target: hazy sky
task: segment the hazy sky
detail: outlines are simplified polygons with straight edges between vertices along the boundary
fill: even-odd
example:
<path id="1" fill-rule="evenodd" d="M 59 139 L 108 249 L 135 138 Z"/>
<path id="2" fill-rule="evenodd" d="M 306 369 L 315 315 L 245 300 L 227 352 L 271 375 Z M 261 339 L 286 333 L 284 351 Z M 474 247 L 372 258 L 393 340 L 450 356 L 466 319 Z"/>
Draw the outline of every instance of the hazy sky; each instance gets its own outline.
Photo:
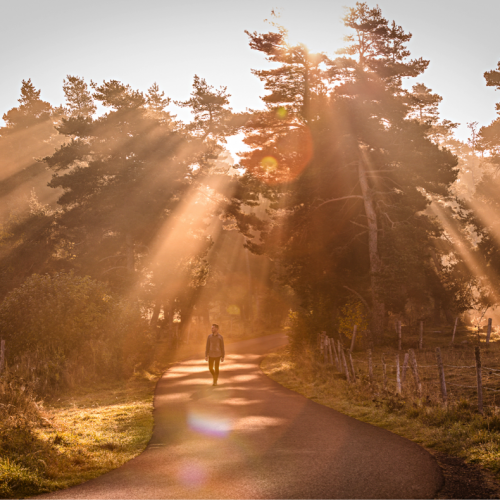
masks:
<path id="1" fill-rule="evenodd" d="M 355 0 L 251 0 L 177 0 L 0 0 L 0 18 L 2 26 L 0 33 L 0 115 L 17 104 L 21 80 L 29 78 L 42 90 L 42 98 L 56 105 L 63 102 L 62 81 L 67 74 L 82 76 L 87 80 L 116 79 L 145 91 L 155 80 L 169 97 L 179 100 L 188 99 L 194 74 L 207 79 L 210 84 L 227 86 L 235 111 L 262 106 L 258 97 L 264 93 L 262 85 L 249 69 L 267 67 L 262 56 L 250 50 L 244 30 L 263 32 L 270 28 L 262 21 L 270 16 L 271 8 L 281 12 L 280 22 L 289 29 L 292 41 L 306 43 L 312 50 L 332 53 L 342 45 L 344 30 L 341 21 L 344 6 L 354 6 Z M 393 20 L 414 35 L 410 45 L 412 56 L 431 60 L 429 68 L 419 79 L 445 98 L 440 109 L 443 117 L 461 124 L 458 134 L 463 140 L 467 135 L 466 122 L 477 121 L 483 126 L 495 118 L 494 102 L 500 101 L 500 93 L 486 87 L 482 73 L 495 67 L 500 58 L 500 0 L 380 0 L 378 4 L 386 18 Z"/>

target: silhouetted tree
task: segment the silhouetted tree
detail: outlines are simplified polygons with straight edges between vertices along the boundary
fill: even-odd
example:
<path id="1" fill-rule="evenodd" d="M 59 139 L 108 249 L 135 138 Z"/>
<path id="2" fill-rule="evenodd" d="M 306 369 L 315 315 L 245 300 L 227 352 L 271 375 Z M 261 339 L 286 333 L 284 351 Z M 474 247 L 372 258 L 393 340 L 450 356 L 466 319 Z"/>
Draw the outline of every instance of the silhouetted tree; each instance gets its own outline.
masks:
<path id="1" fill-rule="evenodd" d="M 37 158 L 47 155 L 59 144 L 57 134 L 54 126 L 60 119 L 62 112 L 59 108 L 55 109 L 40 97 L 41 91 L 36 89 L 30 79 L 22 81 L 21 94 L 18 106 L 10 110 L 3 115 L 5 125 L 0 128 L 0 194 L 5 204 L 8 200 L 11 207 L 21 208 L 18 200 L 14 201 L 14 197 L 27 200 L 30 195 L 30 191 L 35 187 L 44 198 L 49 197 L 50 190 L 46 190 L 46 184 L 50 177 L 43 165 L 37 162 Z"/>
<path id="2" fill-rule="evenodd" d="M 370 308 L 372 330 L 378 337 L 383 331 L 386 311 L 401 312 L 409 298 L 425 296 L 430 264 L 429 247 L 433 247 L 431 239 L 440 237 L 441 227 L 423 213 L 434 195 L 448 197 L 448 190 L 455 177 L 456 158 L 429 139 L 429 124 L 410 119 L 420 103 L 410 102 L 401 84 L 403 78 L 418 76 L 429 64 L 421 59 L 410 60 L 406 45 L 411 36 L 394 23 L 389 24 L 378 8 L 372 9 L 359 2 L 343 19 L 355 32 L 347 38 L 348 46 L 340 52 L 343 56 L 331 61 L 324 54 L 310 55 L 303 46 L 289 47 L 284 31 L 262 35 L 250 34 L 252 47 L 265 52 L 269 59 L 283 64 L 269 72 L 258 72 L 270 94 L 265 97 L 268 110 L 254 115 L 245 128 L 246 142 L 253 149 L 240 161 L 248 176 L 260 181 L 259 191 L 249 188 L 239 200 L 254 203 L 259 196 L 270 199 L 268 228 L 261 232 L 261 242 L 250 241 L 247 246 L 255 251 L 266 252 L 281 263 L 280 277 L 300 295 L 305 311 L 325 309 L 324 321 L 351 294 Z M 283 81 L 296 78 L 291 94 L 283 92 Z M 315 76 L 307 86 L 305 75 Z M 287 54 L 298 54 L 302 57 L 290 58 Z"/>

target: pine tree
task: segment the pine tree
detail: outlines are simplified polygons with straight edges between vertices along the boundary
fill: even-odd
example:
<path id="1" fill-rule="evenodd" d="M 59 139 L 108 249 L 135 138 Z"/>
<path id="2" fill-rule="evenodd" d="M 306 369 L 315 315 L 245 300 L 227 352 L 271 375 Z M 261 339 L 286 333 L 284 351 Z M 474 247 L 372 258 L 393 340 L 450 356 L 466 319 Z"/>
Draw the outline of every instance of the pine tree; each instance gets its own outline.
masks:
<path id="1" fill-rule="evenodd" d="M 406 45 L 411 36 L 394 23 L 389 24 L 378 8 L 370 9 L 364 4 L 359 3 L 349 11 L 343 21 L 354 31 L 340 57 L 332 60 L 321 54 L 293 59 L 288 54 L 304 53 L 304 47 L 290 47 L 284 37 L 284 30 L 264 35 L 251 34 L 251 46 L 267 54 L 268 59 L 282 64 L 270 72 L 255 72 L 262 78 L 269 93 L 265 98 L 268 110 L 254 115 L 246 126 L 246 142 L 252 149 L 240 162 L 247 172 L 241 202 L 255 204 L 255 181 L 259 181 L 260 196 L 268 198 L 270 219 L 261 235 L 261 243 L 250 240 L 247 245 L 255 251 L 267 252 L 280 264 L 282 281 L 296 290 L 301 298 L 305 311 L 334 310 L 350 295 L 363 302 L 370 311 L 372 331 L 378 339 L 384 327 L 386 311 L 401 312 L 410 298 L 424 302 L 430 300 L 425 291 L 426 283 L 432 273 L 429 255 L 432 239 L 439 237 L 441 230 L 437 224 L 423 214 L 433 195 L 448 196 L 448 190 L 455 177 L 456 158 L 429 139 L 430 124 L 413 121 L 407 93 L 401 85 L 403 78 L 418 76 L 429 64 L 422 59 L 410 60 Z M 283 81 L 294 80 L 293 92 L 285 94 Z M 241 220 L 234 211 L 234 219 L 249 223 L 240 210 Z M 308 61 L 319 61 L 313 72 Z M 305 75 L 315 76 L 307 86 Z"/>
<path id="2" fill-rule="evenodd" d="M 134 272 L 141 246 L 150 243 L 166 214 L 178 205 L 182 193 L 189 187 L 190 165 L 196 155 L 196 144 L 187 136 L 172 130 L 158 119 L 149 116 L 146 99 L 142 94 L 119 82 L 112 80 L 101 85 L 93 84 L 94 98 L 111 110 L 103 116 L 94 118 L 80 114 L 63 120 L 58 130 L 70 140 L 44 161 L 55 172 L 49 186 L 64 190 L 57 203 L 65 209 L 59 223 L 65 227 L 70 241 L 82 240 L 80 257 L 88 262 L 80 264 L 100 273 L 110 269 L 119 274 L 121 269 L 126 269 L 130 274 Z"/>
<path id="3" fill-rule="evenodd" d="M 190 100 L 176 103 L 180 106 L 190 108 L 194 118 L 193 122 L 187 126 L 188 130 L 196 134 L 204 140 L 219 141 L 225 142 L 225 136 L 231 133 L 227 128 L 230 126 L 233 115 L 229 107 L 229 95 L 225 86 L 217 89 L 207 83 L 206 80 L 195 75 L 193 83 L 193 89 Z"/>
<path id="4" fill-rule="evenodd" d="M 148 90 L 146 97 L 147 107 L 151 116 L 157 119 L 163 124 L 173 128 L 175 127 L 174 117 L 165 109 L 171 103 L 171 99 L 165 96 L 164 91 L 160 91 L 159 87 L 155 82 Z"/>
<path id="5" fill-rule="evenodd" d="M 50 153 L 59 145 L 56 131 L 54 125 L 60 120 L 61 110 L 55 109 L 47 102 L 41 99 L 41 91 L 36 89 L 30 78 L 29 79 L 22 81 L 21 93 L 18 106 L 10 110 L 3 115 L 5 125 L 0 128 L 0 193 L 4 203 L 8 202 L 11 206 L 19 208 L 25 204 L 31 190 L 35 187 L 43 199 L 50 198 L 51 192 L 45 186 L 50 178 L 43 165 L 36 160 Z"/>
<path id="6" fill-rule="evenodd" d="M 66 99 L 66 106 L 69 116 L 78 117 L 78 116 L 89 117 L 93 115 L 97 109 L 90 91 L 83 78 L 75 76 L 68 75 L 67 79 L 63 80 L 63 89 Z"/>

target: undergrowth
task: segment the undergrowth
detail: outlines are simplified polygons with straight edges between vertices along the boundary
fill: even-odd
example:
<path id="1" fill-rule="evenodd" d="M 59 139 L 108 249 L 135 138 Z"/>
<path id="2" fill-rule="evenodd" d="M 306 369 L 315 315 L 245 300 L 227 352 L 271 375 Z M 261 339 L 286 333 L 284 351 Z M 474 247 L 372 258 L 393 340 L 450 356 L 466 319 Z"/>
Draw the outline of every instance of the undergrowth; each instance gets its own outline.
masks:
<path id="1" fill-rule="evenodd" d="M 0 385 L 0 498 L 22 497 L 64 488 L 92 478 L 117 467 L 134 457 L 144 449 L 150 438 L 153 424 L 152 413 L 152 394 L 156 377 L 135 376 L 129 382 L 92 388 L 92 392 L 79 392 L 45 405 L 35 399 L 29 388 L 19 380 L 5 380 Z"/>

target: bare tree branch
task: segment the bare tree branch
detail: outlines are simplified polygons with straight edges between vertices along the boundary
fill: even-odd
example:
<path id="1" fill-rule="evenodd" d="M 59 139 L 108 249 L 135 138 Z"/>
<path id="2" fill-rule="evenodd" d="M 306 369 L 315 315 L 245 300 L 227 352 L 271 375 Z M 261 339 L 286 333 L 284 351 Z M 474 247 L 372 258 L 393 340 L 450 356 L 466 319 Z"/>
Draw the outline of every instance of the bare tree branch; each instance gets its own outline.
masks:
<path id="1" fill-rule="evenodd" d="M 127 267 L 125 266 L 115 266 L 117 267 L 113 267 L 103 272 L 102 275 L 111 271 L 115 269 L 121 269 L 119 268 L 127 269 Z"/>
<path id="2" fill-rule="evenodd" d="M 370 312 L 370 308 L 366 300 L 356 291 L 346 286 L 342 286 L 357 296 L 362 302 L 366 308 L 367 312 Z"/>
<path id="3" fill-rule="evenodd" d="M 380 212 L 384 215 L 385 215 L 388 220 L 391 224 L 391 226 L 393 229 L 396 225 L 396 223 L 394 223 L 386 212 L 382 211 Z"/>
<path id="4" fill-rule="evenodd" d="M 348 195 L 350 196 L 346 196 L 338 198 L 328 200 L 324 202 L 314 209 L 313 211 L 317 210 L 323 206 L 329 203 L 330 203 L 347 199 L 362 199 L 364 198 L 360 195 Z"/>
<path id="5" fill-rule="evenodd" d="M 356 222 L 352 221 L 349 221 L 353 224 L 356 225 L 365 229 L 369 229 L 368 226 L 360 224 Z"/>

